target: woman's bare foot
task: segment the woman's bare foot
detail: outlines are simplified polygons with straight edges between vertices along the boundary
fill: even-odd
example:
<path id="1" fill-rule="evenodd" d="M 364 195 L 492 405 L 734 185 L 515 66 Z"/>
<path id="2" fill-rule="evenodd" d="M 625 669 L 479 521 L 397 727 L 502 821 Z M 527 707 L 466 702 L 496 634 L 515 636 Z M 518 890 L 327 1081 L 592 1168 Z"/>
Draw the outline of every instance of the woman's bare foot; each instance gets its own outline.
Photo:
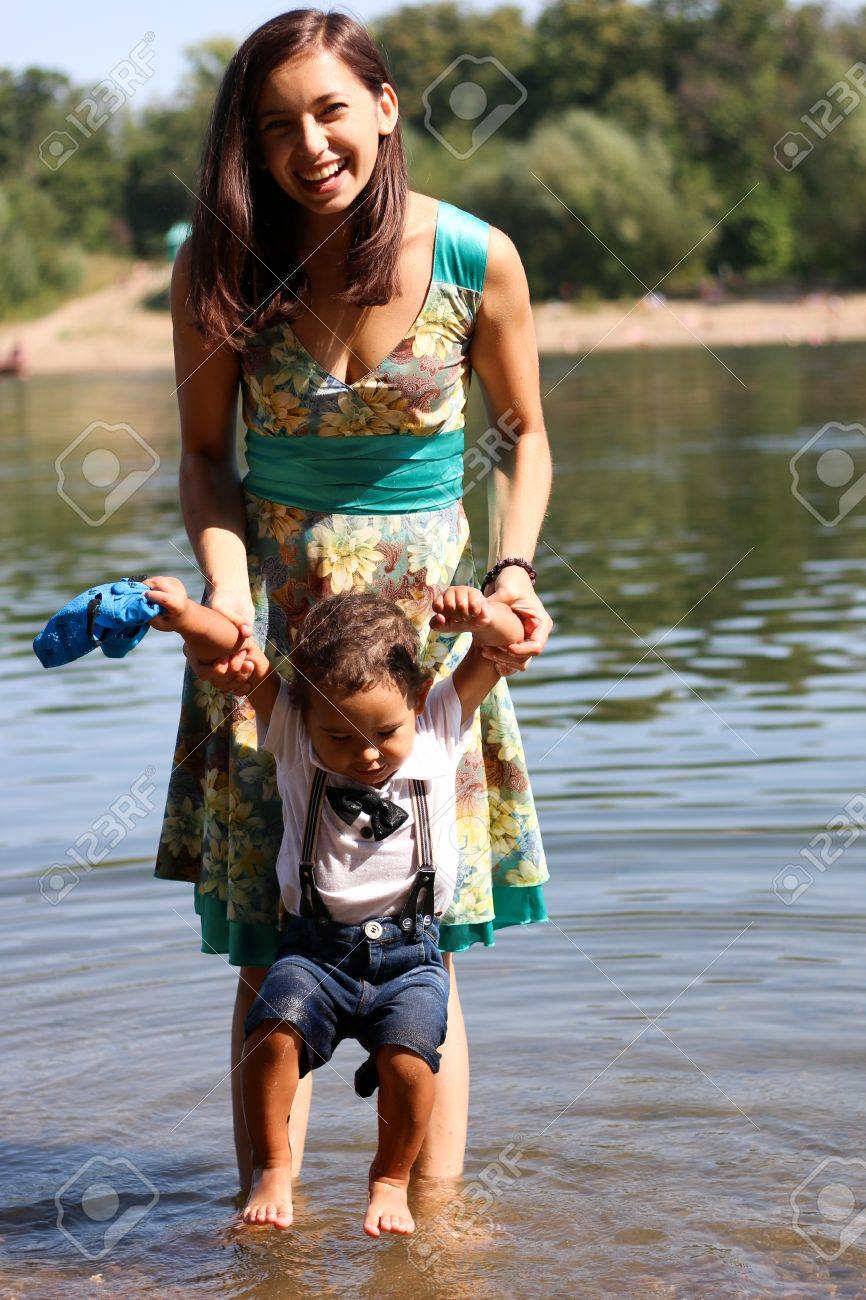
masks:
<path id="1" fill-rule="evenodd" d="M 269 1225 L 282 1229 L 288 1228 L 293 1220 L 292 1191 L 291 1187 L 292 1177 L 291 1163 L 288 1159 L 285 1163 L 256 1170 L 247 1203 L 242 1214 L 243 1222 L 249 1225 L 262 1226 Z"/>
<path id="2" fill-rule="evenodd" d="M 374 1238 L 380 1236 L 382 1232 L 392 1232 L 405 1235 L 414 1232 L 415 1224 L 407 1204 L 407 1188 L 408 1184 L 382 1178 L 378 1178 L 369 1182 L 369 1203 L 363 1226 L 366 1233 Z"/>

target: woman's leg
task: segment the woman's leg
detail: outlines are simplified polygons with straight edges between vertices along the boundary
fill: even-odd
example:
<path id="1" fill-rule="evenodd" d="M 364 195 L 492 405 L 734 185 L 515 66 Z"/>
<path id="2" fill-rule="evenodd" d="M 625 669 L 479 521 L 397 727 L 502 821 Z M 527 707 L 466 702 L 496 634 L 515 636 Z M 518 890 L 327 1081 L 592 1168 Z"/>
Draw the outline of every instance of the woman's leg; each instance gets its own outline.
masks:
<path id="1" fill-rule="evenodd" d="M 234 1136 L 241 1191 L 246 1197 L 250 1188 L 253 1170 L 252 1146 L 247 1131 L 243 1108 L 240 1064 L 244 1041 L 244 1020 L 254 1001 L 267 970 L 267 967 L 241 967 L 232 1024 L 231 1059 L 231 1084 Z M 292 1177 L 298 1178 L 301 1170 L 311 1098 L 313 1074 L 311 1070 L 298 1084 L 289 1119 L 288 1133 L 292 1160 Z"/>
<path id="2" fill-rule="evenodd" d="M 469 1072 L 468 1042 L 459 997 L 453 954 L 444 952 L 443 958 L 450 977 L 447 1034 L 441 1050 L 440 1070 L 435 1077 L 435 1100 L 426 1136 L 412 1171 L 413 1178 L 457 1178 L 462 1174 L 468 1126 Z"/>

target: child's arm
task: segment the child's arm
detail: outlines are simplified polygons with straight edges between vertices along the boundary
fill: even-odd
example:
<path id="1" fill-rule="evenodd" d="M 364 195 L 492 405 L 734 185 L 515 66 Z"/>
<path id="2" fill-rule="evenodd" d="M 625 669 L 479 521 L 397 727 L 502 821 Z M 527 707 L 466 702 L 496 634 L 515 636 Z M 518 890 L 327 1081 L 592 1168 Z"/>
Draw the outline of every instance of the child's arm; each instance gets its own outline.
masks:
<path id="1" fill-rule="evenodd" d="M 146 579 L 144 585 L 150 589 L 149 599 L 160 606 L 162 613 L 152 620 L 151 625 L 159 630 L 178 632 L 199 658 L 209 662 L 226 656 L 235 649 L 241 639 L 237 627 L 217 611 L 200 604 L 189 597 L 182 582 L 172 577 L 158 576 Z"/>
<path id="2" fill-rule="evenodd" d="M 494 663 L 480 654 L 480 646 L 506 646 L 523 639 L 523 623 L 504 602 L 487 600 L 475 587 L 459 586 L 450 588 L 434 598 L 431 627 L 445 629 L 450 632 L 472 631 L 473 645 L 453 672 L 453 682 L 463 709 L 463 722 L 467 721 L 484 700 L 501 676 Z"/>
<path id="3" fill-rule="evenodd" d="M 159 630 L 177 632 L 198 658 L 208 661 L 224 657 L 235 650 L 242 638 L 234 624 L 222 614 L 190 599 L 182 583 L 171 577 L 159 576 L 147 579 L 145 585 L 150 588 L 150 597 L 164 612 L 153 619 L 151 625 Z M 247 656 L 240 671 L 246 677 L 242 687 L 234 686 L 232 693 L 247 695 L 257 714 L 267 725 L 277 696 L 280 679 L 265 655 L 256 646 L 247 650 Z"/>

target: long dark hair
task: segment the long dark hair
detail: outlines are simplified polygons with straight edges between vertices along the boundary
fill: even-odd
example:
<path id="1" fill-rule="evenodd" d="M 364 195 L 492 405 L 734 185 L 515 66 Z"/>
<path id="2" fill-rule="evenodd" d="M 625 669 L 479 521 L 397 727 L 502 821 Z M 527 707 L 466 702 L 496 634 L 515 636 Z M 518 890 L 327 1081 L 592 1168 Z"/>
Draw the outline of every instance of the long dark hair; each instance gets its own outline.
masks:
<path id="1" fill-rule="evenodd" d="M 303 7 L 282 14 L 261 25 L 240 46 L 227 67 L 214 104 L 203 147 L 197 202 L 191 222 L 189 311 L 205 338 L 224 340 L 240 351 L 249 335 L 297 315 L 297 300 L 311 287 L 304 267 L 298 265 L 297 237 L 301 207 L 278 186 L 267 170 L 256 165 L 259 155 L 255 132 L 256 103 L 265 79 L 274 68 L 299 55 L 325 50 L 344 62 L 376 97 L 390 76 L 385 60 L 365 28 L 348 14 Z M 346 290 L 338 296 L 346 302 L 364 306 L 386 303 L 400 291 L 398 263 L 408 195 L 408 174 L 399 122 L 391 134 L 380 137 L 376 162 L 368 184 L 353 203 L 353 233 L 346 261 Z"/>

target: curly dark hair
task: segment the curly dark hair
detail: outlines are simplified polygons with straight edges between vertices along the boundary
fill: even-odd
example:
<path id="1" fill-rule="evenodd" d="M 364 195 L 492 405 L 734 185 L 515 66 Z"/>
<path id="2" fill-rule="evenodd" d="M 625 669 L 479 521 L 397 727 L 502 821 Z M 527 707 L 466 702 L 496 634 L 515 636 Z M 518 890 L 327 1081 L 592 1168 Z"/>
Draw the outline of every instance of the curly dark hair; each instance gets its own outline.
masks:
<path id="1" fill-rule="evenodd" d="M 418 632 L 400 607 L 394 602 L 371 593 L 350 593 L 325 597 L 309 610 L 299 630 L 296 643 L 289 656 L 294 672 L 288 684 L 293 703 L 304 712 L 316 691 L 336 690 L 357 693 L 389 680 L 412 699 L 433 676 L 419 665 L 420 640 Z"/>

